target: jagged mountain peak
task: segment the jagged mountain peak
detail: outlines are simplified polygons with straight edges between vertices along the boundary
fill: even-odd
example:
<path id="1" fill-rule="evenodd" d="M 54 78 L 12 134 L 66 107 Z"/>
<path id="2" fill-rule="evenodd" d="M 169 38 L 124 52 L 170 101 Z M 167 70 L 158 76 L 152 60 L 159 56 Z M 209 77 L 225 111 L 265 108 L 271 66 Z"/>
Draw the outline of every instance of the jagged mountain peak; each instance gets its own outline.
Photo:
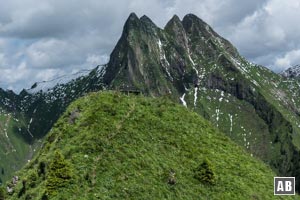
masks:
<path id="1" fill-rule="evenodd" d="M 165 27 L 165 29 L 176 26 L 179 27 L 183 26 L 184 27 L 186 31 L 195 31 L 206 32 L 210 32 L 214 34 L 215 35 L 217 35 L 209 25 L 200 18 L 197 16 L 193 14 L 186 14 L 182 20 L 175 14 L 168 22 Z"/>
<path id="2" fill-rule="evenodd" d="M 157 28 L 156 24 L 148 17 L 149 16 L 144 15 L 140 18 L 141 23 L 146 26 L 152 27 L 153 28 Z"/>
<path id="3" fill-rule="evenodd" d="M 138 18 L 138 17 L 135 13 L 131 13 L 125 23 L 123 31 L 123 35 L 125 34 L 126 36 L 130 35 L 129 33 L 133 31 L 139 31 L 146 32 L 149 34 L 150 34 L 159 28 L 156 25 L 148 16 L 144 15 L 142 17 Z"/>
<path id="4" fill-rule="evenodd" d="M 186 32 L 180 19 L 177 15 L 174 15 L 169 21 L 166 25 L 164 29 L 167 33 L 175 38 L 177 38 L 173 41 L 178 45 L 185 49 L 189 48 L 188 47 L 188 42 Z"/>
<path id="5" fill-rule="evenodd" d="M 171 26 L 172 25 L 181 24 L 181 20 L 180 19 L 177 15 L 173 15 L 173 16 L 167 23 L 165 27 Z"/>
<path id="6" fill-rule="evenodd" d="M 173 34 L 172 33 L 172 31 L 176 31 L 177 28 L 177 30 L 179 29 L 183 30 L 183 26 L 181 21 L 179 17 L 176 15 L 174 15 L 167 23 L 164 29 L 165 30 L 169 33 Z"/>
<path id="7" fill-rule="evenodd" d="M 129 33 L 130 31 L 140 27 L 141 23 L 139 18 L 138 17 L 135 13 L 131 13 L 127 19 L 125 23 L 123 28 L 123 32 L 122 37 L 125 33 L 125 35 L 129 35 Z"/>
<path id="8" fill-rule="evenodd" d="M 119 87 L 124 84 L 134 86 L 144 90 L 148 90 L 149 93 L 162 94 L 168 93 L 172 86 L 168 84 L 168 79 L 179 82 L 175 85 L 180 93 L 184 91 L 184 87 L 183 79 L 192 83 L 198 80 L 200 67 L 196 62 L 200 57 L 204 59 L 209 58 L 216 59 L 227 50 L 233 57 L 237 57 L 238 53 L 232 45 L 212 30 L 206 23 L 196 16 L 192 14 L 186 15 L 182 22 L 176 14 L 172 18 L 166 25 L 164 29 L 158 28 L 147 16 L 143 16 L 139 19 L 135 14 L 131 14 L 126 22 L 122 35 L 111 55 L 107 70 L 107 72 L 104 77 L 105 83 L 113 87 Z M 156 81 L 157 77 L 161 77 L 159 81 Z"/>
<path id="9" fill-rule="evenodd" d="M 294 66 L 289 68 L 279 73 L 284 77 L 289 78 L 300 78 L 300 65 L 296 65 Z"/>
<path id="10" fill-rule="evenodd" d="M 189 14 L 185 15 L 182 21 L 182 23 L 187 33 L 189 33 L 193 35 L 200 35 L 200 36 L 205 38 L 216 37 L 221 38 L 208 24 L 194 14 Z"/>
<path id="11" fill-rule="evenodd" d="M 127 20 L 128 21 L 134 21 L 139 20 L 138 15 L 137 17 L 136 13 L 132 12 L 132 14 L 131 12 Z"/>
<path id="12" fill-rule="evenodd" d="M 182 21 L 183 26 L 186 32 L 193 37 L 198 37 L 202 38 L 206 40 L 217 40 L 218 43 L 223 46 L 224 49 L 234 57 L 237 58 L 239 54 L 236 48 L 227 40 L 214 31 L 212 27 L 205 22 L 194 14 L 189 14 L 185 15 Z"/>
<path id="13" fill-rule="evenodd" d="M 195 26 L 200 27 L 198 26 L 207 28 L 209 27 L 210 28 L 207 23 L 206 23 L 201 19 L 195 15 L 193 14 L 188 14 L 184 16 L 182 22 L 184 25 L 185 23 L 185 27 L 191 27 Z"/>
<path id="14" fill-rule="evenodd" d="M 195 14 L 190 13 L 186 14 L 183 18 L 183 22 L 184 21 L 188 20 L 199 21 L 206 24 L 206 23 L 197 16 Z"/>
<path id="15" fill-rule="evenodd" d="M 172 18 L 170 19 L 172 20 L 181 21 L 178 15 L 174 14 Z"/>

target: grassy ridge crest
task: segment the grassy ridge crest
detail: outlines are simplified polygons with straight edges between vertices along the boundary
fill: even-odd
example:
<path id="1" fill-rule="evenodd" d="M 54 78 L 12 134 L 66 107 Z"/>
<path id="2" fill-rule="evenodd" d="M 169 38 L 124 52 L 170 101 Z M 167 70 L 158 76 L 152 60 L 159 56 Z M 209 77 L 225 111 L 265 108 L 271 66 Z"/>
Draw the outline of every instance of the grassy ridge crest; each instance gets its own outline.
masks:
<path id="1" fill-rule="evenodd" d="M 8 199 L 274 199 L 273 192 L 273 179 L 275 175 L 269 167 L 246 152 L 199 115 L 165 98 L 146 98 L 142 96 L 127 96 L 117 92 L 103 92 L 99 93 L 92 93 L 75 101 L 71 104 L 46 137 L 43 147 L 33 160 L 22 170 L 18 174 L 20 180 L 14 188 L 14 193 L 8 196 Z"/>

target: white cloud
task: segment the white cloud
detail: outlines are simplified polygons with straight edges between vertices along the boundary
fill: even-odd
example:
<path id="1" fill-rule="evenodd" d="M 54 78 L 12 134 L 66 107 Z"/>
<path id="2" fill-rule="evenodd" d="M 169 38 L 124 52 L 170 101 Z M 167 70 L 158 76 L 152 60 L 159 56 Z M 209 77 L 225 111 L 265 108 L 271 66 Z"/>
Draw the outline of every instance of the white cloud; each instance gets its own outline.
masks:
<path id="1" fill-rule="evenodd" d="M 14 87 L 14 89 L 19 89 L 17 85 L 14 84 L 18 83 L 19 81 L 23 82 L 23 80 L 28 80 L 31 76 L 31 70 L 27 68 L 27 66 L 25 62 L 22 62 L 17 66 L 13 68 L 5 68 L 1 69 L 0 78 L 1 82 L 0 83 L 7 87 L 10 85 L 12 87 Z M 12 85 L 16 85 L 14 86 L 16 87 L 12 86 Z"/>
<path id="2" fill-rule="evenodd" d="M 286 69 L 290 66 L 292 66 L 296 65 L 300 63 L 300 49 L 296 49 L 298 50 L 293 50 L 288 52 L 282 57 L 276 58 L 274 65 L 275 66 L 277 71 L 281 71 Z"/>
<path id="3" fill-rule="evenodd" d="M 90 56 L 89 54 L 86 60 L 86 62 L 88 65 L 95 66 L 101 64 L 105 64 L 109 61 L 109 57 L 106 55 L 99 55 L 91 54 Z"/>
<path id="4" fill-rule="evenodd" d="M 73 43 L 72 43 L 67 40 L 48 39 L 44 39 L 36 42 L 30 45 L 26 50 L 25 55 L 28 61 L 28 63 L 31 67 L 42 68 L 62 68 L 75 63 L 79 62 L 83 59 L 79 55 L 80 51 L 80 47 Z"/>
<path id="5" fill-rule="evenodd" d="M 0 69 L 6 66 L 7 64 L 6 63 L 6 59 L 4 55 L 5 54 L 0 53 Z"/>

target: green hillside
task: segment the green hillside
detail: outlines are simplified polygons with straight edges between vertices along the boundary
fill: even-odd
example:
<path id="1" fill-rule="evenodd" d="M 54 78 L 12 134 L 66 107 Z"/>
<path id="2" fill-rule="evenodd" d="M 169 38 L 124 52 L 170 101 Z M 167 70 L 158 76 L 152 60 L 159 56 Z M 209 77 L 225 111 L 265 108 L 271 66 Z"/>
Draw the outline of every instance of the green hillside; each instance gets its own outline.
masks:
<path id="1" fill-rule="evenodd" d="M 47 136 L 43 147 L 32 161 L 21 171 L 16 174 L 21 178 L 16 185 L 8 184 L 13 189 L 13 193 L 8 195 L 7 199 L 219 199 L 274 199 L 273 192 L 273 179 L 275 175 L 269 167 L 246 152 L 217 130 L 208 122 L 196 113 L 188 111 L 185 107 L 172 102 L 166 98 L 147 98 L 140 96 L 128 96 L 115 92 L 103 92 L 101 93 L 93 93 L 72 103 Z"/>
<path id="2" fill-rule="evenodd" d="M 32 157 L 40 148 L 41 142 L 57 120 L 71 102 L 89 92 L 93 91 L 97 91 L 101 89 L 101 75 L 103 72 L 104 66 L 98 66 L 85 75 L 72 79 L 68 82 L 62 85 L 61 84 L 55 85 L 51 88 L 51 92 L 42 92 L 43 85 L 52 85 L 51 81 L 47 82 L 37 83 L 30 89 L 21 91 L 18 95 L 10 91 L 5 91 L 0 88 L 0 184 L 10 179 L 16 171 L 21 169 Z M 65 78 L 67 77 L 62 77 L 58 80 Z"/>
<path id="3" fill-rule="evenodd" d="M 25 164 L 31 157 L 35 150 L 37 143 L 31 145 L 27 143 L 22 137 L 27 130 L 27 128 L 22 117 L 12 113 L 5 111 L 0 108 L 0 184 L 11 178 L 11 174 L 23 167 Z"/>

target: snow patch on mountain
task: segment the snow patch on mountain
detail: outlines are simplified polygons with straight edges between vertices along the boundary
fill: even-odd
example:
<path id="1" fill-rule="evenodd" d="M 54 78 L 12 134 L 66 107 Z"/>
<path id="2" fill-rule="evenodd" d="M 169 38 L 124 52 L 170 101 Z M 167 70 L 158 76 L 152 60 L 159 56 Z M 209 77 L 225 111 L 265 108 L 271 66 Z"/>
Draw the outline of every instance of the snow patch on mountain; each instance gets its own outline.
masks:
<path id="1" fill-rule="evenodd" d="M 232 133 L 233 123 L 233 115 L 229 114 L 228 114 L 230 121 L 230 133 Z"/>
<path id="2" fill-rule="evenodd" d="M 65 84 L 80 77 L 83 77 L 88 75 L 91 71 L 92 70 L 83 70 L 73 74 L 67 75 L 62 76 L 49 81 L 45 81 L 36 83 L 29 89 L 26 90 L 28 93 L 33 94 L 40 92 L 47 92 L 57 85 Z"/>
<path id="3" fill-rule="evenodd" d="M 198 93 L 198 87 L 195 87 L 194 90 L 194 107 L 196 107 L 197 100 L 198 96 L 197 97 Z"/>
<path id="4" fill-rule="evenodd" d="M 220 109 L 216 109 L 216 116 L 217 128 L 219 125 L 218 123 L 219 121 Z"/>
<path id="5" fill-rule="evenodd" d="M 185 92 L 182 96 L 181 98 L 180 96 L 180 99 L 182 103 L 186 108 L 187 106 L 187 104 L 184 98 L 185 98 L 186 93 Z"/>
<path id="6" fill-rule="evenodd" d="M 158 43 L 160 56 L 160 61 L 166 72 L 169 77 L 170 77 L 171 81 L 173 81 L 173 78 L 170 73 L 169 69 L 168 69 L 170 65 L 167 59 L 166 60 L 166 56 L 162 46 L 163 46 L 163 45 L 160 39 L 159 39 L 157 43 Z"/>

